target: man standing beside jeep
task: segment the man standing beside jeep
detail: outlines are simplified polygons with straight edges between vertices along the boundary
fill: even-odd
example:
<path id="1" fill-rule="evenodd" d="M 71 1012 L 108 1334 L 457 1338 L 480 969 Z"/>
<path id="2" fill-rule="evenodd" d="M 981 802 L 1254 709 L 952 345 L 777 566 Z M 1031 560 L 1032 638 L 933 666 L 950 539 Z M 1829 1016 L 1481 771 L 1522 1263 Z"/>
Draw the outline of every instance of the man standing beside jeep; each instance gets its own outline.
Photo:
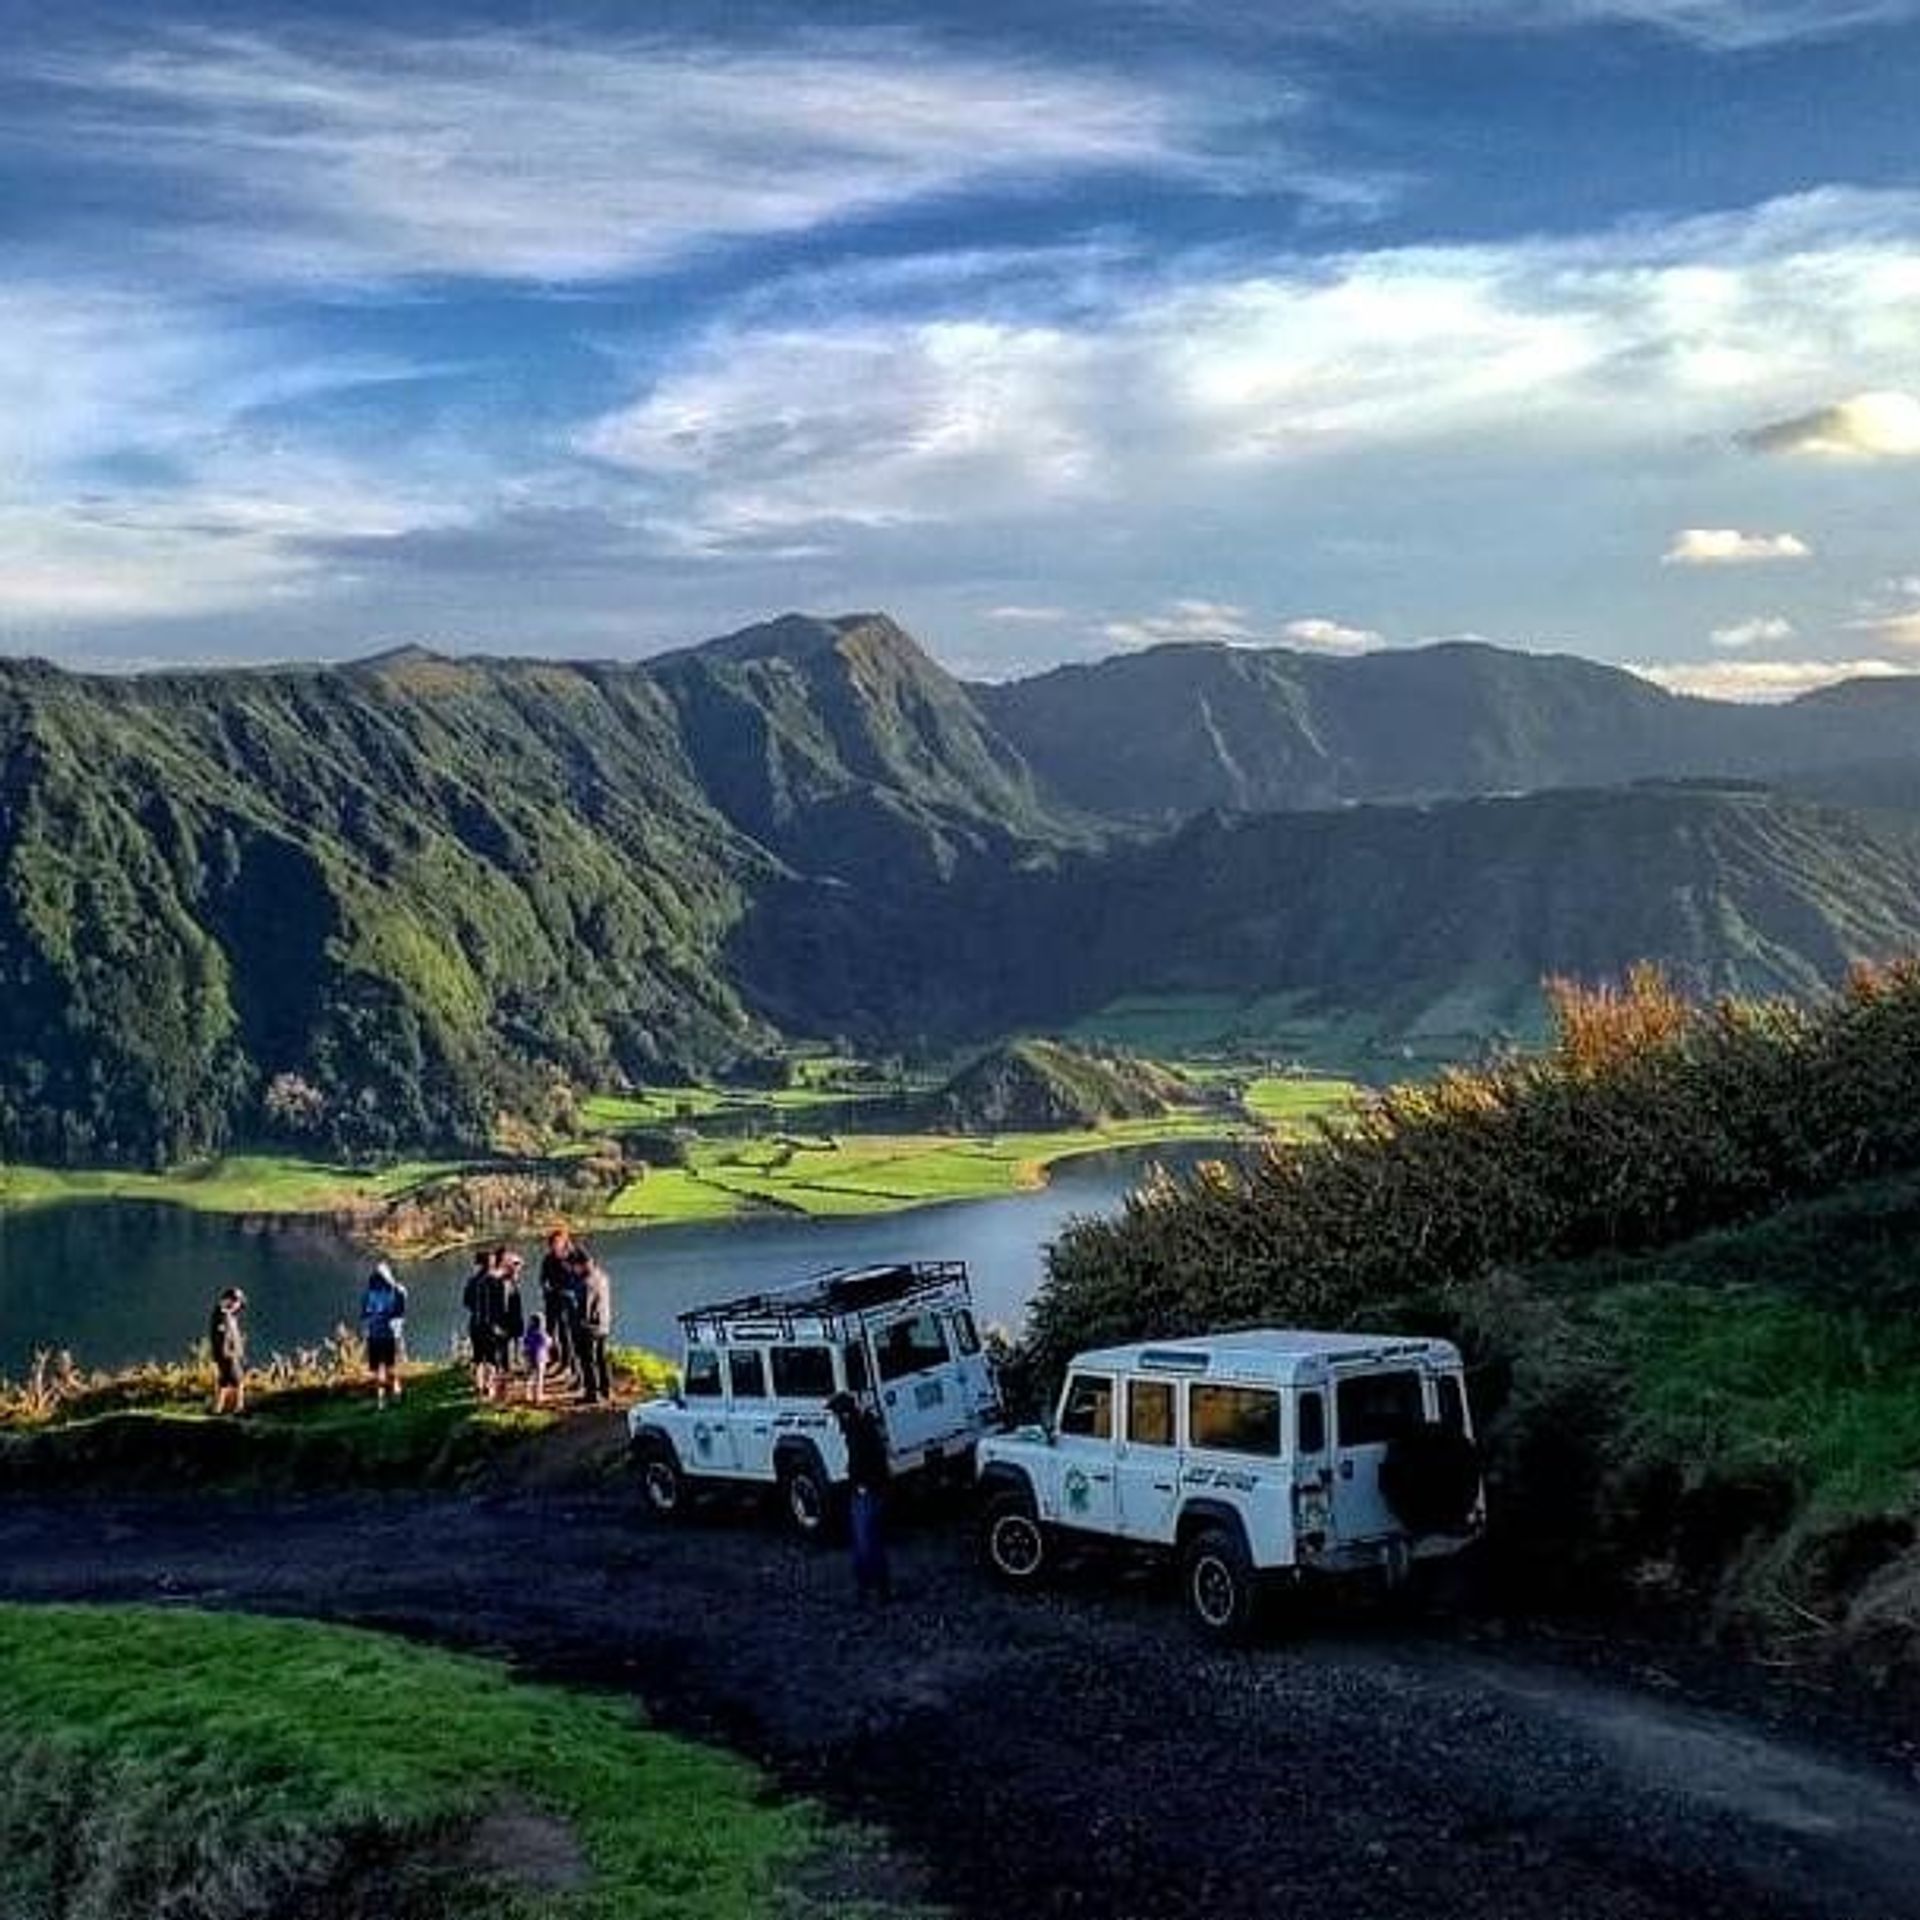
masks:
<path id="1" fill-rule="evenodd" d="M 875 1414 L 842 1390 L 827 1401 L 827 1410 L 837 1420 L 847 1451 L 850 1494 L 849 1516 L 856 1595 L 861 1600 L 889 1601 L 892 1594 L 890 1570 L 885 1540 L 885 1497 L 891 1476 L 885 1434 Z"/>

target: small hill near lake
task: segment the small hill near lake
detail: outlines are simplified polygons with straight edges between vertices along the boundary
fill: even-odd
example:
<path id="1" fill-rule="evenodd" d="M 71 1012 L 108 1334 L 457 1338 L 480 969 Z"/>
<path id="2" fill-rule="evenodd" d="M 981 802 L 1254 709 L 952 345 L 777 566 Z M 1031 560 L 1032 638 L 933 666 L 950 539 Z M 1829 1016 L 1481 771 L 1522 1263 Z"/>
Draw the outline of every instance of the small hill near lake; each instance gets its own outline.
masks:
<path id="1" fill-rule="evenodd" d="M 1028 1038 L 995 1050 L 972 1062 L 926 1102 L 925 1122 L 944 1131 L 998 1133 L 1088 1128 L 1120 1120 L 1158 1117 L 1173 1106 L 1194 1104 L 1195 1091 L 1174 1072 L 1124 1055 L 1098 1054 L 1052 1041 Z"/>

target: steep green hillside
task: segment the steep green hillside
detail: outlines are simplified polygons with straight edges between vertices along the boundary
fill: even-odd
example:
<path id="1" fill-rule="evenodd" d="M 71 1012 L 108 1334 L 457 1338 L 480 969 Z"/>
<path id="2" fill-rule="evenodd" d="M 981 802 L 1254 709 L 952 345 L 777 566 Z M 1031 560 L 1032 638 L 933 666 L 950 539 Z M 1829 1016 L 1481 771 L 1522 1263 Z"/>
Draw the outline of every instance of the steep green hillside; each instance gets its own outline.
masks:
<path id="1" fill-rule="evenodd" d="M 0 1140 L 15 1155 L 179 1158 L 255 1126 L 275 1077 L 279 1129 L 348 1148 L 480 1135 L 495 1107 L 528 1097 L 528 1070 L 549 1063 L 588 1077 L 724 1055 L 755 1037 L 754 1024 L 712 964 L 719 939 L 770 862 L 717 817 L 690 774 L 662 695 L 634 673 L 396 656 L 355 668 L 99 681 L 18 665 L 0 673 L 0 860 L 4 866 L 0 959 Z"/>
<path id="2" fill-rule="evenodd" d="M 846 1031 L 920 1030 L 943 1017 L 959 1030 L 1060 1029 L 1126 996 L 1219 996 L 1286 1007 L 1289 1025 L 1364 1030 L 1377 1045 L 1445 1035 L 1459 1052 L 1500 1034 L 1534 1037 L 1543 1025 L 1542 979 L 1554 975 L 1607 979 L 1651 958 L 1695 990 L 1804 993 L 1838 980 L 1853 960 L 1891 957 L 1920 941 L 1920 829 L 1747 789 L 1688 786 L 1539 794 L 1531 798 L 1196 821 L 1164 840 L 1066 861 L 1047 875 L 1011 875 L 885 916 L 877 907 L 829 924 L 837 903 L 815 900 L 777 920 L 814 953 L 812 1017 Z M 758 914 L 740 930 L 747 979 L 768 930 Z"/>

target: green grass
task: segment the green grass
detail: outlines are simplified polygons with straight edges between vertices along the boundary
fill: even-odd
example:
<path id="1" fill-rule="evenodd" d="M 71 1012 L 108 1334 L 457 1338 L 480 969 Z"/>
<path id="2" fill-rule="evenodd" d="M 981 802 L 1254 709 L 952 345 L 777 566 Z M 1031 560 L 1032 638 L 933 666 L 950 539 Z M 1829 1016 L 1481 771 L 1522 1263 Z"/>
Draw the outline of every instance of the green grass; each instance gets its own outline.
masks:
<path id="1" fill-rule="evenodd" d="M 1645 1457 L 1679 1463 L 1693 1486 L 1784 1472 L 1794 1483 L 1806 1523 L 1817 1524 L 1883 1512 L 1912 1512 L 1920 1495 L 1920 1328 L 1910 1321 L 1835 1311 L 1761 1287 L 1704 1288 L 1652 1282 L 1612 1290 L 1593 1306 L 1602 1334 L 1626 1362 L 1629 1387 L 1627 1442 Z"/>
<path id="2" fill-rule="evenodd" d="M 291 1156 L 246 1155 L 193 1165 L 160 1174 L 113 1168 L 65 1170 L 16 1166 L 0 1167 L 0 1208 L 90 1200 L 155 1201 L 212 1213 L 323 1213 L 347 1211 L 391 1200 L 427 1180 L 457 1170 L 457 1162 L 409 1161 L 363 1170 Z"/>
<path id="3" fill-rule="evenodd" d="M 829 1834 L 811 1808 L 776 1803 L 746 1763 L 648 1730 L 625 1704 L 523 1683 L 487 1661 L 418 1648 L 374 1634 L 304 1623 L 137 1608 L 0 1607 L 0 1906 L 11 1912 L 80 1916 L 176 1911 L 244 1917 L 337 1888 L 358 1859 L 441 1864 L 431 1911 L 542 1920 L 596 1920 L 643 1914 L 669 1920 L 744 1920 L 796 1911 L 795 1877 Z M 523 1808 L 570 1833 L 586 1877 L 569 1890 L 532 1889 L 478 1873 L 459 1854 L 469 1823 Z"/>
<path id="4" fill-rule="evenodd" d="M 879 1214 L 932 1203 L 1015 1192 L 1044 1184 L 1048 1166 L 1085 1153 L 1219 1138 L 1239 1130 L 1219 1112 L 1178 1113 L 1094 1129 L 970 1138 L 927 1135 L 784 1136 L 766 1140 L 709 1139 L 694 1143 L 690 1168 L 652 1170 L 618 1195 L 613 1210 L 621 1218 L 667 1222 L 716 1219 L 767 1208 L 827 1218 Z"/>
<path id="5" fill-rule="evenodd" d="M 1349 1109 L 1357 1090 L 1352 1082 L 1342 1079 L 1263 1075 L 1253 1080 L 1244 1091 L 1243 1105 L 1267 1130 L 1297 1137 L 1309 1134 L 1313 1120 Z"/>

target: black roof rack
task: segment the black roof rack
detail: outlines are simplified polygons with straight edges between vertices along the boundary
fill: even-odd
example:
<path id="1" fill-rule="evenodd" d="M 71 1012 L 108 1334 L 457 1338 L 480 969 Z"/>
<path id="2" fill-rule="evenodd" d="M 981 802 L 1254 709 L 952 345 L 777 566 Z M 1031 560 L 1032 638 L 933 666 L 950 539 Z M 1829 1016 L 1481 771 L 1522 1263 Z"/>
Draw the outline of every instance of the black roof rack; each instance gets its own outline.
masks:
<path id="1" fill-rule="evenodd" d="M 964 1284 L 969 1274 L 964 1260 L 908 1262 L 826 1270 L 784 1286 L 690 1309 L 676 1316 L 690 1339 L 698 1326 L 726 1320 L 770 1320 L 783 1325 L 796 1317 L 856 1313 L 873 1307 L 895 1304 L 958 1281 Z"/>

